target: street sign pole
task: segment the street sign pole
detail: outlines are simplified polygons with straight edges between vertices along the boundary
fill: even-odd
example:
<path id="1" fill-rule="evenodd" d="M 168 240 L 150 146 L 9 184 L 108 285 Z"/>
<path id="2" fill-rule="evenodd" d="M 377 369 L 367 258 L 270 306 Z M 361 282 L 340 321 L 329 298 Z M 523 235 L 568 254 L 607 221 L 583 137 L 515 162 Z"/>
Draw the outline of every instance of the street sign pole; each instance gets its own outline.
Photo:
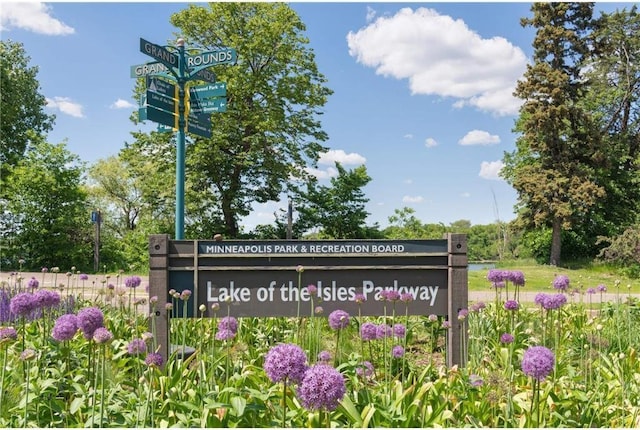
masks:
<path id="1" fill-rule="evenodd" d="M 175 236 L 176 240 L 180 240 L 184 239 L 184 217 L 185 171 L 185 84 L 186 80 L 185 75 L 185 53 L 184 40 L 180 38 L 176 41 L 179 49 L 179 72 L 177 81 L 179 86 L 178 95 L 178 109 L 179 113 L 177 139 L 176 160 L 176 202 L 175 225 Z"/>

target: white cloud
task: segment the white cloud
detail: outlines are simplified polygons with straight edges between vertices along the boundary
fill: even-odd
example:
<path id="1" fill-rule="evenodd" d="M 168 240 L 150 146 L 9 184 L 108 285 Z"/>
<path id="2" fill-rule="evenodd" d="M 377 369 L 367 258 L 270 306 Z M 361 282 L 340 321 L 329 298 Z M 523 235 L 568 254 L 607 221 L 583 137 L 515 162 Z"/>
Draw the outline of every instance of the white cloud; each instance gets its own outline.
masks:
<path id="1" fill-rule="evenodd" d="M 82 105 L 74 102 L 70 99 L 66 97 L 55 97 L 52 99 L 46 97 L 47 107 L 53 109 L 57 109 L 64 113 L 74 117 L 80 118 L 84 117 Z"/>
<path id="2" fill-rule="evenodd" d="M 413 134 L 408 133 L 403 136 L 403 137 L 407 139 L 413 139 L 414 135 L 413 137 Z"/>
<path id="3" fill-rule="evenodd" d="M 137 106 L 127 100 L 121 99 L 117 99 L 115 102 L 110 105 L 111 110 L 112 109 L 128 109 L 136 107 Z"/>
<path id="4" fill-rule="evenodd" d="M 467 146 L 474 145 L 491 145 L 500 143 L 500 138 L 496 135 L 492 135 L 485 131 L 476 129 L 469 132 L 461 139 L 457 142 L 461 145 Z"/>
<path id="5" fill-rule="evenodd" d="M 369 6 L 367 6 L 366 22 L 370 22 L 376 17 L 377 13 L 374 9 Z"/>
<path id="6" fill-rule="evenodd" d="M 494 180 L 500 180 L 503 179 L 499 177 L 499 173 L 504 166 L 504 163 L 500 160 L 490 162 L 482 161 L 479 176 L 485 179 Z"/>
<path id="7" fill-rule="evenodd" d="M 434 139 L 430 137 L 425 140 L 425 145 L 427 148 L 431 148 L 437 146 L 438 143 Z"/>
<path id="8" fill-rule="evenodd" d="M 455 106 L 460 107 L 467 105 L 498 115 L 515 115 L 521 102 L 512 95 L 516 82 L 526 70 L 527 58 L 523 51 L 502 37 L 484 39 L 471 29 L 461 19 L 457 20 L 427 8 L 403 8 L 392 17 L 381 17 L 356 32 L 348 32 L 347 39 L 350 54 L 360 63 L 376 69 L 376 73 L 398 79 L 407 79 L 412 93 L 456 98 Z"/>
<path id="9" fill-rule="evenodd" d="M 402 202 L 405 203 L 419 203 L 424 201 L 424 198 L 421 196 L 405 196 L 402 198 Z"/>
<path id="10" fill-rule="evenodd" d="M 43 3 L 35 2 L 4 2 L 0 8 L 0 30 L 6 31 L 12 28 L 17 28 L 47 35 L 62 35 L 73 34 L 76 30 L 51 16 L 51 8 Z"/>
<path id="11" fill-rule="evenodd" d="M 306 170 L 309 174 L 314 176 L 319 179 L 327 179 L 338 176 L 338 170 L 334 167 L 328 167 L 327 169 L 321 170 L 323 169 L 309 168 L 310 167 L 306 168 Z"/>
<path id="12" fill-rule="evenodd" d="M 336 161 L 342 165 L 360 165 L 366 163 L 366 158 L 356 153 L 351 153 L 347 154 L 344 150 L 330 150 L 325 153 L 321 154 L 318 163 L 322 165 L 334 165 Z"/>

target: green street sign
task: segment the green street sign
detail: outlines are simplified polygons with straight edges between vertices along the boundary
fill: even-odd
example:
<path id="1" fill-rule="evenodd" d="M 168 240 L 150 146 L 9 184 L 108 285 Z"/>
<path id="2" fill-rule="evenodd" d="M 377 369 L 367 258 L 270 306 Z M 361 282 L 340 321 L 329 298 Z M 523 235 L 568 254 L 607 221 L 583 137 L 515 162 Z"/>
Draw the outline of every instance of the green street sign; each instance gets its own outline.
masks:
<path id="1" fill-rule="evenodd" d="M 173 98 L 177 98 L 177 89 L 176 85 L 170 83 L 157 77 L 146 76 L 147 90 L 156 93 L 161 94 Z"/>
<path id="2" fill-rule="evenodd" d="M 157 128 L 157 132 L 172 132 L 176 130 L 172 127 L 170 127 L 160 124 L 158 124 Z"/>
<path id="3" fill-rule="evenodd" d="M 209 113 L 213 113 L 226 112 L 227 103 L 227 99 L 223 97 L 223 98 L 210 99 L 206 100 L 199 100 L 198 106 L 194 106 L 193 100 L 191 107 L 191 112 L 198 113 L 202 113 L 206 114 Z"/>
<path id="4" fill-rule="evenodd" d="M 147 114 L 147 119 L 170 127 L 178 128 L 178 117 L 172 113 L 162 110 L 150 105 L 146 106 Z"/>
<path id="5" fill-rule="evenodd" d="M 147 116 L 147 110 L 146 106 L 141 106 L 143 107 L 139 107 L 138 112 L 138 117 L 139 121 L 145 121 L 148 119 Z"/>
<path id="6" fill-rule="evenodd" d="M 146 96 L 147 105 L 153 106 L 169 112 L 176 112 L 177 105 L 176 100 L 172 98 L 159 93 L 154 92 L 147 89 Z"/>
<path id="7" fill-rule="evenodd" d="M 201 100 L 209 98 L 214 97 L 226 96 L 227 90 L 227 86 L 225 82 L 216 82 L 218 83 L 194 86 L 189 89 L 191 99 L 197 98 Z"/>
<path id="8" fill-rule="evenodd" d="M 210 123 L 208 125 L 197 122 L 187 121 L 187 130 L 189 133 L 196 134 L 203 137 L 207 138 L 211 138 L 212 134 L 212 131 Z"/>
<path id="9" fill-rule="evenodd" d="M 216 83 L 216 75 L 212 72 L 205 68 L 195 72 L 190 75 L 190 79 L 193 80 L 200 80 L 212 83 Z"/>
<path id="10" fill-rule="evenodd" d="M 140 37 L 140 51 L 145 54 L 150 56 L 163 64 L 169 68 L 173 67 L 178 68 L 179 64 L 179 57 L 165 48 L 159 45 L 150 42 Z"/>
<path id="11" fill-rule="evenodd" d="M 167 78 L 173 78 L 173 76 L 168 68 L 164 64 L 157 62 L 148 63 L 132 66 L 130 68 L 130 78 L 138 78 L 148 76 L 150 75 L 166 77 Z"/>
<path id="12" fill-rule="evenodd" d="M 234 48 L 224 48 L 222 49 L 188 56 L 186 59 L 186 66 L 188 70 L 195 71 L 215 65 L 233 63 L 237 61 L 237 54 Z"/>

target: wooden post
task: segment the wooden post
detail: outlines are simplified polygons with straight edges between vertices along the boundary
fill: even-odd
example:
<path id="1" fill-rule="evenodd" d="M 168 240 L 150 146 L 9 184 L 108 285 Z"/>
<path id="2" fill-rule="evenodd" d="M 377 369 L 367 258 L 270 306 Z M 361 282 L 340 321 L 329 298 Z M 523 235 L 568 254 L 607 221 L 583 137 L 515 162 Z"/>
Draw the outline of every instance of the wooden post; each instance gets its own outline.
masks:
<path id="1" fill-rule="evenodd" d="M 467 309 L 468 305 L 468 273 L 467 246 L 466 235 L 448 233 L 444 236 L 448 241 L 449 266 L 448 305 L 448 319 L 452 327 L 448 330 L 447 363 L 449 367 L 456 365 L 464 367 L 467 361 L 467 347 L 468 343 L 467 320 L 458 320 L 458 314 L 461 309 Z"/>
<path id="2" fill-rule="evenodd" d="M 153 317 L 155 324 L 155 338 L 158 348 L 157 352 L 161 354 L 165 364 L 169 355 L 169 314 L 165 306 L 167 302 L 168 292 L 169 274 L 168 270 L 169 266 L 168 261 L 169 255 L 169 236 L 165 234 L 160 235 L 151 235 L 149 239 L 149 298 L 155 296 L 159 299 L 155 305 L 150 305 L 150 312 L 154 313 Z"/>

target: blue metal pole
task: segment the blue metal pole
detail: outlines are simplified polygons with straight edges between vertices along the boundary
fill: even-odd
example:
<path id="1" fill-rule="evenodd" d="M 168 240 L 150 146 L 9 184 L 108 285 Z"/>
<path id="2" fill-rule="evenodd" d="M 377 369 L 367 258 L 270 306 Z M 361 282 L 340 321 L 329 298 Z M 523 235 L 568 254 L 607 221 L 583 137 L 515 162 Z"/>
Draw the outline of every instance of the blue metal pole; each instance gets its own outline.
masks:
<path id="1" fill-rule="evenodd" d="M 184 211 L 185 179 L 185 127 L 186 123 L 185 118 L 185 51 L 183 39 L 178 39 L 177 44 L 179 48 L 179 67 L 178 86 L 179 90 L 178 94 L 179 98 L 178 112 L 179 111 L 177 140 L 176 157 L 176 199 L 175 222 L 175 239 L 180 240 L 184 239 Z"/>

